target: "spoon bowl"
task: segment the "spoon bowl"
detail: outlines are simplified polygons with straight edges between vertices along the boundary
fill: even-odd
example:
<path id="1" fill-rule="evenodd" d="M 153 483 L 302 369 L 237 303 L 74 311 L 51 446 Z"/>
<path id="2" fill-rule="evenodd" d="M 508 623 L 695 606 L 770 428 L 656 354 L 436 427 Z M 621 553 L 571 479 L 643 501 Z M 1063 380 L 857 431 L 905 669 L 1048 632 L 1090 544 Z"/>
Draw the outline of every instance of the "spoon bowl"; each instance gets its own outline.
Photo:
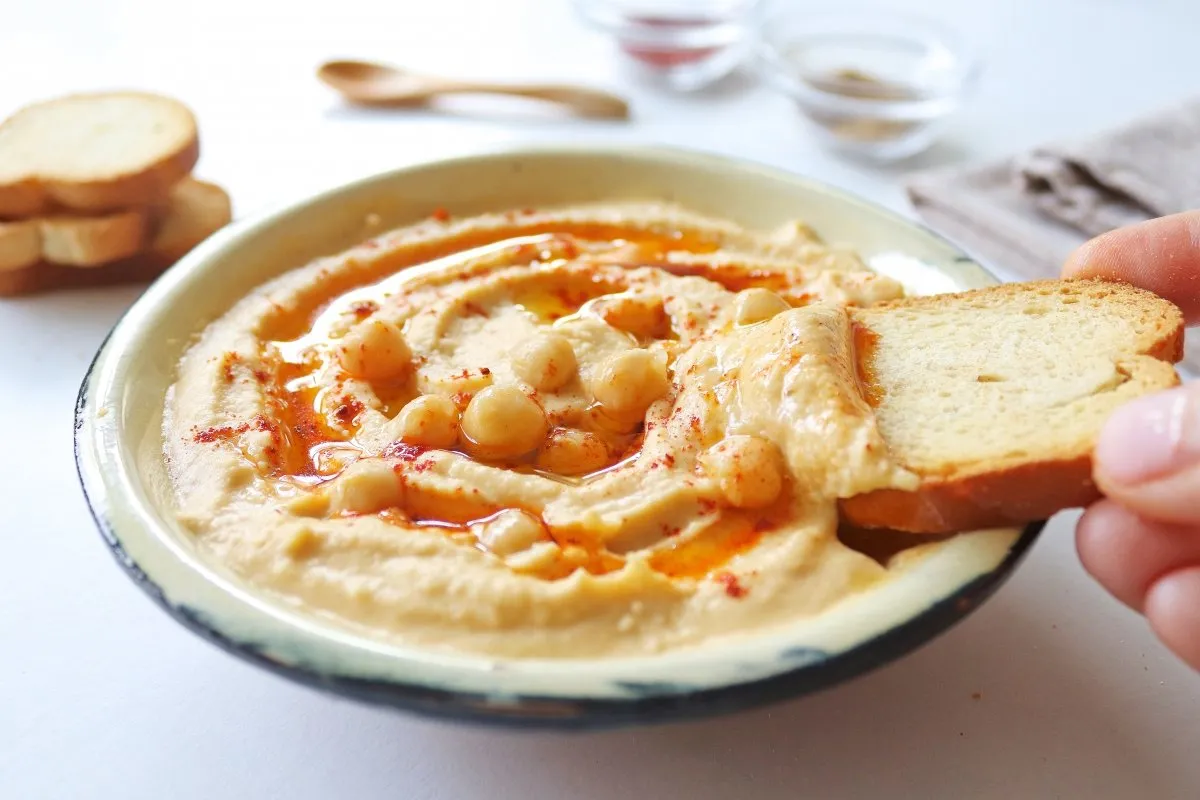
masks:
<path id="1" fill-rule="evenodd" d="M 358 86 L 364 83 L 372 83 L 413 74 L 408 71 L 374 62 L 351 60 L 333 60 L 323 63 L 318 69 L 318 78 L 332 86 L 345 85 Z"/>

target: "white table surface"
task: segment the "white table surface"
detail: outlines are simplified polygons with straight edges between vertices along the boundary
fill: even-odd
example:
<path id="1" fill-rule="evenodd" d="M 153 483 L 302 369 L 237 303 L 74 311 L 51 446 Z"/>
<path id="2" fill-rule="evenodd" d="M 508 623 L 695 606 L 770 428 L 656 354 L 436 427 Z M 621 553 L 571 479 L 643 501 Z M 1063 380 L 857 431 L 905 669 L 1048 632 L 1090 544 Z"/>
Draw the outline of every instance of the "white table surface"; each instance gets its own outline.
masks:
<path id="1" fill-rule="evenodd" d="M 1055 520 L 1011 582 L 975 615 L 919 652 L 841 688 L 765 710 L 700 723 L 599 734 L 510 733 L 434 723 L 330 698 L 280 680 L 219 652 L 169 620 L 118 570 L 94 529 L 77 486 L 71 455 L 71 410 L 80 379 L 101 339 L 138 290 L 118 289 L 0 302 L 0 406 L 4 443 L 0 467 L 0 798 L 538 798 L 665 797 L 720 798 L 1194 798 L 1200 795 L 1200 677 L 1181 666 L 1152 638 L 1142 620 L 1110 599 L 1084 574 L 1074 554 L 1070 517 Z M 240 217 L 368 172 L 491 143 L 580 138 L 678 144 L 753 158 L 827 180 L 902 210 L 901 167 L 873 168 L 836 161 L 813 146 L 785 101 L 745 80 L 696 96 L 670 97 L 631 82 L 613 63 L 607 42 L 581 29 L 562 0 L 451 0 L 321 3 L 214 0 L 196 3 L 42 0 L 6 3 L 0 26 L 0 115 L 42 97 L 83 89 L 127 86 L 166 91 L 192 104 L 202 124 L 202 174 L 230 188 Z M 987 49 L 989 70 L 977 99 L 960 115 L 949 141 L 917 162 L 924 166 L 987 157 L 1119 120 L 1193 92 L 1200 69 L 1200 6 L 1187 0 L 995 0 L 961 3 L 926 4 L 969 28 Z M 429 113 L 398 115 L 344 110 L 310 75 L 318 61 L 334 55 L 380 57 L 421 69 L 581 79 L 617 86 L 633 98 L 637 120 L 626 125 L 484 120 Z"/>

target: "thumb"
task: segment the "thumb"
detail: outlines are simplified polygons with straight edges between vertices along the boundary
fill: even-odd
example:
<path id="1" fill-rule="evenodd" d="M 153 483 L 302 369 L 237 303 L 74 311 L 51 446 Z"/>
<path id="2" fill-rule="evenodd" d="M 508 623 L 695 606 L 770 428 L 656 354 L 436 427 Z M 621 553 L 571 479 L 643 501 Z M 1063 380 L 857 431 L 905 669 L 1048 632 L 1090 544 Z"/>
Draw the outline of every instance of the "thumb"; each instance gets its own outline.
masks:
<path id="1" fill-rule="evenodd" d="M 1145 518 L 1180 524 L 1200 524 L 1200 383 L 1194 382 L 1134 400 L 1115 411 L 1104 427 L 1095 450 L 1094 474 L 1098 485 L 1106 495 Z"/>

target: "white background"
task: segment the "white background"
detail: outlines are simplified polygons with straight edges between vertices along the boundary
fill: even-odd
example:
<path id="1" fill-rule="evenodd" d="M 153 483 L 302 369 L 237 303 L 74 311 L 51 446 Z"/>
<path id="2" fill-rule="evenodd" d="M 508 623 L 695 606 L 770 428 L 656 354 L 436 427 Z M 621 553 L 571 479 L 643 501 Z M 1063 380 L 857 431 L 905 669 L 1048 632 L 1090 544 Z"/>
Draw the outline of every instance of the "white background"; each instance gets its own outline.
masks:
<path id="1" fill-rule="evenodd" d="M 1200 677 L 1183 668 L 1153 640 L 1142 621 L 1109 598 L 1084 575 L 1074 556 L 1069 517 L 1053 523 L 1015 578 L 977 614 L 918 653 L 846 686 L 778 707 L 702 723 L 592 735 L 507 733 L 427 722 L 318 695 L 248 667 L 184 631 L 151 604 L 115 566 L 87 516 L 71 461 L 71 410 L 79 381 L 100 340 L 138 290 L 116 289 L 0 303 L 0 798 L 539 798 L 664 797 L 723 798 L 1194 798 L 1200 795 Z M 369 172 L 495 142 L 582 138 L 678 144 L 753 158 L 830 181 L 904 210 L 900 180 L 907 169 L 993 157 L 1064 134 L 1083 133 L 1200 90 L 1200 6 L 1188 1 L 1032 0 L 920 3 L 967 27 L 986 49 L 988 69 L 982 89 L 942 146 L 905 167 L 873 168 L 840 162 L 815 148 L 786 101 L 744 79 L 695 96 L 670 97 L 633 83 L 617 68 L 605 40 L 582 29 L 563 0 L 333 2 L 9 0 L 0 16 L 0 116 L 27 102 L 70 91 L 124 86 L 168 91 L 191 104 L 202 123 L 201 173 L 231 190 L 239 217 Z M 626 124 L 483 120 L 433 113 L 372 113 L 345 110 L 311 75 L 319 60 L 336 56 L 380 57 L 415 68 L 507 77 L 569 77 L 617 87 L 633 98 L 636 120 Z"/>

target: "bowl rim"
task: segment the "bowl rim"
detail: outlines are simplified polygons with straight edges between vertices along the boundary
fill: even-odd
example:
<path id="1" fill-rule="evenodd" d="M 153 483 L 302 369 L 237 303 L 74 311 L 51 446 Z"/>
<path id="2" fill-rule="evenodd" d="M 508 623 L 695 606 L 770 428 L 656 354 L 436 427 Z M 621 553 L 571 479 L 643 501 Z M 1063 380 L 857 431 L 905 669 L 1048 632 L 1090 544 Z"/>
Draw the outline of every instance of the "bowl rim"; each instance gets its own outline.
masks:
<path id="1" fill-rule="evenodd" d="M 601 727 L 699 717 L 762 704 L 824 688 L 883 665 L 920 646 L 968 614 L 1002 584 L 1038 536 L 1045 522 L 1033 523 L 1014 536 L 1001 561 L 899 623 L 876 631 L 840 651 L 794 652 L 791 662 L 739 680 L 728 679 L 709 685 L 655 682 L 633 684 L 617 682 L 611 691 L 496 692 L 488 674 L 478 674 L 472 690 L 440 681 L 368 675 L 354 668 L 342 668 L 279 649 L 278 642 L 246 635 L 219 613 L 171 598 L 172 590 L 129 553 L 122 523 L 114 521 L 109 476 L 99 469 L 101 454 L 95 433 L 97 377 L 114 353 L 112 346 L 140 319 L 186 275 L 200 270 L 260 228 L 279 223 L 302 209 L 342 200 L 374 184 L 398 180 L 413 170 L 435 168 L 454 162 L 538 157 L 643 158 L 681 168 L 705 168 L 785 181 L 916 230 L 994 281 L 995 277 L 945 237 L 889 209 L 824 183 L 756 162 L 680 147 L 574 143 L 566 145 L 515 145 L 480 148 L 461 155 L 410 164 L 368 175 L 235 223 L 194 250 L 149 287 L 119 318 L 95 354 L 81 385 L 75 409 L 74 451 L 77 473 L 93 520 L 122 569 L 167 613 L 195 633 L 242 658 L 298 682 L 348 697 L 439 717 L 521 726 Z M 171 551 L 170 533 L 160 517 L 143 513 L 144 535 L 154 548 Z M 191 563 L 170 552 L 191 579 L 233 596 L 202 564 Z M 255 619 L 270 634 L 290 638 L 304 632 L 275 613 Z M 306 647 L 331 648 L 345 646 L 327 633 L 298 638 Z M 251 616 L 262 615 L 263 605 L 251 603 Z M 117 496 L 116 504 L 134 502 L 133 498 Z M 556 662 L 570 671 L 574 662 Z"/>

